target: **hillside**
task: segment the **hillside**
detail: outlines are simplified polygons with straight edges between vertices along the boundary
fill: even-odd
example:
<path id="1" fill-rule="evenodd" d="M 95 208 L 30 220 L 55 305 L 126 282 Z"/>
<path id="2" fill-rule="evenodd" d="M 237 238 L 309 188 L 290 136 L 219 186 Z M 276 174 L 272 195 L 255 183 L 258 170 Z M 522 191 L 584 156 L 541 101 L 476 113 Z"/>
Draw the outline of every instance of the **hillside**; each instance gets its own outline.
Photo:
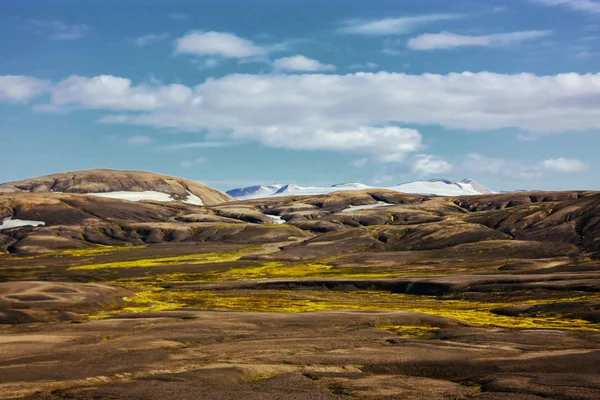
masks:
<path id="1" fill-rule="evenodd" d="M 230 196 L 208 186 L 191 180 L 141 171 L 130 171 L 106 169 L 86 170 L 60 173 L 34 178 L 0 184 L 0 193 L 29 192 L 94 194 L 100 196 L 136 201 L 142 200 L 169 201 L 177 200 L 197 205 L 213 205 L 231 200 Z"/>

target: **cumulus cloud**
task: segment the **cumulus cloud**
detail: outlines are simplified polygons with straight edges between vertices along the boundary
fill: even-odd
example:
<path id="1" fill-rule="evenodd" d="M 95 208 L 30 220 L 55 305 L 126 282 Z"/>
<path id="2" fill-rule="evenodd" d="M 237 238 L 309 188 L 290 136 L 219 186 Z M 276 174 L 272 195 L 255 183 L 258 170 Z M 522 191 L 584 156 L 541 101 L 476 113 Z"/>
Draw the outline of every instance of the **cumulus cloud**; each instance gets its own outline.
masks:
<path id="1" fill-rule="evenodd" d="M 434 155 L 420 154 L 415 157 L 415 161 L 413 165 L 413 171 L 419 174 L 426 175 L 439 174 L 448 172 L 452 169 L 452 165 L 446 161 Z"/>
<path id="2" fill-rule="evenodd" d="M 452 14 L 433 14 L 429 15 L 393 18 L 387 18 L 370 20 L 356 19 L 345 21 L 339 31 L 342 33 L 368 35 L 378 36 L 400 34 L 408 33 L 422 25 L 445 20 L 460 18 L 460 15 Z"/>
<path id="3" fill-rule="evenodd" d="M 106 75 L 90 78 L 79 76 L 71 76 L 60 82 L 52 89 L 51 98 L 52 103 L 57 106 L 74 105 L 86 108 L 97 109 L 122 110 L 131 110 L 135 111 L 163 109 L 188 104 L 192 98 L 192 89 L 180 84 L 160 85 L 161 84 L 132 86 L 132 82 L 128 79 Z"/>
<path id="4" fill-rule="evenodd" d="M 140 135 L 136 136 L 134 136 L 130 137 L 127 141 L 128 144 L 132 146 L 144 146 L 149 144 L 153 142 L 153 140 L 151 137 Z"/>
<path id="5" fill-rule="evenodd" d="M 579 160 L 575 159 L 569 159 L 560 157 L 560 158 L 543 160 L 540 164 L 541 168 L 546 170 L 560 172 L 576 172 L 584 170 L 587 168 L 586 164 Z"/>
<path id="6" fill-rule="evenodd" d="M 307 72 L 328 71 L 337 69 L 334 65 L 328 64 L 322 64 L 317 60 L 306 57 L 302 55 L 296 55 L 294 56 L 286 57 L 277 59 L 273 62 L 273 66 L 276 70 L 281 71 L 295 71 L 299 72 L 303 71 Z"/>
<path id="7" fill-rule="evenodd" d="M 208 161 L 206 158 L 202 157 L 201 158 L 197 158 L 192 160 L 185 160 L 180 162 L 180 166 L 185 167 L 191 167 L 208 162 Z"/>
<path id="8" fill-rule="evenodd" d="M 408 47 L 414 50 L 452 49 L 457 47 L 478 46 L 503 46 L 541 38 L 550 35 L 551 31 L 523 31 L 516 32 L 497 34 L 482 36 L 474 36 L 460 35 L 448 32 L 443 32 L 435 34 L 426 33 L 414 38 L 409 39 L 408 43 Z"/>
<path id="9" fill-rule="evenodd" d="M 515 128 L 539 136 L 549 133 L 600 130 L 600 74 L 562 74 L 554 76 L 537 76 L 532 74 L 454 73 L 446 75 L 360 72 L 346 75 L 328 74 L 257 75 L 237 74 L 209 80 L 193 87 L 176 84 L 166 85 L 158 83 L 134 85 L 129 79 L 111 76 L 87 77 L 71 76 L 52 87 L 50 105 L 60 108 L 83 108 L 118 111 L 102 118 L 102 122 L 123 123 L 207 134 L 207 140 L 257 141 L 267 146 L 279 148 L 342 151 L 366 155 L 382 162 L 400 161 L 407 155 L 421 149 L 421 135 L 415 129 L 402 129 L 403 125 L 439 125 L 446 128 L 484 131 L 505 128 Z"/>
<path id="10" fill-rule="evenodd" d="M 600 14 L 600 2 L 592 0 L 531 0 L 535 3 L 547 6 L 563 6 L 575 11 L 585 12 L 591 14 Z"/>
<path id="11" fill-rule="evenodd" d="M 600 74 L 583 74 L 571 73 L 552 76 L 541 76 L 525 73 L 511 75 L 490 73 L 464 73 L 411 75 L 400 73 L 360 73 L 345 75 L 248 75 L 238 74 L 208 80 L 192 89 L 179 85 L 157 86 L 131 86 L 130 80 L 114 77 L 100 77 L 92 78 L 70 77 L 58 85 L 53 96 L 54 103 L 80 102 L 83 107 L 140 110 L 147 109 L 157 111 L 147 114 L 126 116 L 125 120 L 137 123 L 191 130 L 244 128 L 249 127 L 343 130 L 383 123 L 435 124 L 454 129 L 485 130 L 512 128 L 541 133 L 600 129 L 600 115 L 597 111 L 600 100 Z"/>
<path id="12" fill-rule="evenodd" d="M 141 47 L 148 46 L 155 43 L 165 40 L 169 37 L 169 35 L 165 33 L 161 34 L 149 34 L 138 37 L 134 40 L 134 44 L 137 46 Z"/>
<path id="13" fill-rule="evenodd" d="M 218 32 L 212 31 L 208 32 L 198 31 L 192 31 L 181 37 L 176 39 L 175 44 L 175 50 L 176 54 L 188 54 L 206 56 L 218 56 L 228 58 L 243 58 L 267 55 L 267 50 L 251 41 L 237 36 L 235 34 L 227 32 Z"/>
<path id="14" fill-rule="evenodd" d="M 0 101 L 4 101 L 18 103 L 22 103 L 27 102 L 47 91 L 50 87 L 50 82 L 32 77 L 16 75 L 7 75 L 3 76 L 0 76 Z"/>
<path id="15" fill-rule="evenodd" d="M 30 20 L 28 23 L 31 29 L 40 34 L 47 35 L 50 39 L 59 40 L 72 40 L 79 39 L 85 36 L 90 29 L 90 27 L 84 24 L 70 24 L 57 20 L 48 21 L 38 20 Z"/>

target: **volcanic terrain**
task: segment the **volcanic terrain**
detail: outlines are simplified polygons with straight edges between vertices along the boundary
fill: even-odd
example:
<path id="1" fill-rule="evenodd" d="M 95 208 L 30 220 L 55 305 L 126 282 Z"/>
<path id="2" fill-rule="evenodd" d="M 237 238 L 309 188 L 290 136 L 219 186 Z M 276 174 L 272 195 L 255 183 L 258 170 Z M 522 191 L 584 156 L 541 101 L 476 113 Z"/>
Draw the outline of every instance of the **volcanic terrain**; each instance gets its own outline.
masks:
<path id="1" fill-rule="evenodd" d="M 0 185 L 0 398 L 23 399 L 600 399 L 600 193 L 591 191 L 523 192 L 450 197 L 422 195 L 372 188 L 317 195 L 280 196 L 240 201 L 207 186 L 187 180 L 137 171 L 92 170 L 54 175 Z"/>

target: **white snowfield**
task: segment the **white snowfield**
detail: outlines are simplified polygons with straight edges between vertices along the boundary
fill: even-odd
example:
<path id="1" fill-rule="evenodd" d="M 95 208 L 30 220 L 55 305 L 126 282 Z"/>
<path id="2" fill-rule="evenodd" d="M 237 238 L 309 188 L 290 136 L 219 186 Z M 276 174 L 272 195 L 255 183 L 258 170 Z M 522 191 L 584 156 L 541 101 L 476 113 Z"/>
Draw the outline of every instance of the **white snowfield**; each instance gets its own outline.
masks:
<path id="1" fill-rule="evenodd" d="M 274 215 L 264 214 L 272 220 L 274 224 L 283 224 L 286 222 L 282 217 Z"/>
<path id="2" fill-rule="evenodd" d="M 113 191 L 115 192 L 90 193 L 88 194 L 100 197 L 109 198 L 132 201 L 136 202 L 145 200 L 150 201 L 167 202 L 178 201 L 169 194 L 161 192 L 153 191 L 132 192 L 128 191 Z M 182 203 L 201 206 L 204 205 L 203 201 L 197 196 L 188 191 L 187 190 L 188 196 Z"/>
<path id="3" fill-rule="evenodd" d="M 390 187 L 374 187 L 359 183 L 349 183 L 339 184 L 328 187 L 309 186 L 303 187 L 294 184 L 282 185 L 260 185 L 237 189 L 230 190 L 227 193 L 239 200 L 255 199 L 260 198 L 295 195 L 319 195 L 340 191 L 374 189 L 386 189 L 404 193 L 443 196 L 454 196 L 475 195 L 495 193 L 471 179 L 465 179 L 459 182 L 455 182 L 446 180 L 438 180 L 416 181 L 397 185 Z"/>
<path id="4" fill-rule="evenodd" d="M 375 204 L 362 205 L 358 206 L 351 206 L 347 208 L 342 210 L 342 212 L 349 212 L 362 210 L 371 209 L 377 208 L 385 206 L 390 206 L 394 205 L 394 204 L 383 202 L 380 201 Z"/>
<path id="5" fill-rule="evenodd" d="M 32 226 L 36 226 L 45 225 L 45 222 L 41 221 L 22 220 L 18 219 L 12 219 L 12 217 L 10 217 L 3 219 L 3 220 L 0 224 L 0 230 L 8 229 L 17 227 Z"/>

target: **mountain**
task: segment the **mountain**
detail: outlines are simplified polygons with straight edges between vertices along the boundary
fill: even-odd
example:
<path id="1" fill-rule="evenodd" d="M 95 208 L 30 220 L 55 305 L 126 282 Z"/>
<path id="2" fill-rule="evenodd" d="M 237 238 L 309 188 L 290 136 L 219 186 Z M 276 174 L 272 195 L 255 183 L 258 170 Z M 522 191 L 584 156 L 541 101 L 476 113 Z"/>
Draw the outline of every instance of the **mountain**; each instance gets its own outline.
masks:
<path id="1" fill-rule="evenodd" d="M 230 190 L 226 193 L 237 199 L 242 200 L 281 196 L 300 195 L 318 195 L 341 191 L 372 189 L 376 188 L 387 189 L 406 193 L 445 196 L 454 196 L 488 194 L 495 193 L 472 179 L 464 179 L 459 182 L 437 179 L 431 180 L 410 182 L 396 185 L 391 187 L 374 187 L 355 182 L 336 184 L 328 187 L 308 186 L 304 187 L 293 184 L 279 185 L 260 185 Z"/>
<path id="2" fill-rule="evenodd" d="M 490 194 L 494 192 L 473 180 L 465 179 L 459 182 L 455 182 L 447 180 L 433 179 L 432 180 L 422 181 L 415 181 L 397 185 L 389 188 L 389 189 L 406 193 L 431 195 L 444 196 L 456 196 L 469 195 Z"/>
<path id="3" fill-rule="evenodd" d="M 195 181 L 148 172 L 104 169 L 88 170 L 60 173 L 34 178 L 0 184 L 0 193 L 31 192 L 78 193 L 134 201 L 146 200 L 159 201 L 178 201 L 196 205 L 213 205 L 232 200 L 230 196 L 210 187 Z"/>
<path id="4" fill-rule="evenodd" d="M 258 185 L 241 188 L 230 190 L 226 192 L 229 195 L 236 198 L 255 196 L 260 197 L 267 197 L 264 195 L 268 195 L 277 192 L 284 185 L 276 184 L 270 185 Z"/>

